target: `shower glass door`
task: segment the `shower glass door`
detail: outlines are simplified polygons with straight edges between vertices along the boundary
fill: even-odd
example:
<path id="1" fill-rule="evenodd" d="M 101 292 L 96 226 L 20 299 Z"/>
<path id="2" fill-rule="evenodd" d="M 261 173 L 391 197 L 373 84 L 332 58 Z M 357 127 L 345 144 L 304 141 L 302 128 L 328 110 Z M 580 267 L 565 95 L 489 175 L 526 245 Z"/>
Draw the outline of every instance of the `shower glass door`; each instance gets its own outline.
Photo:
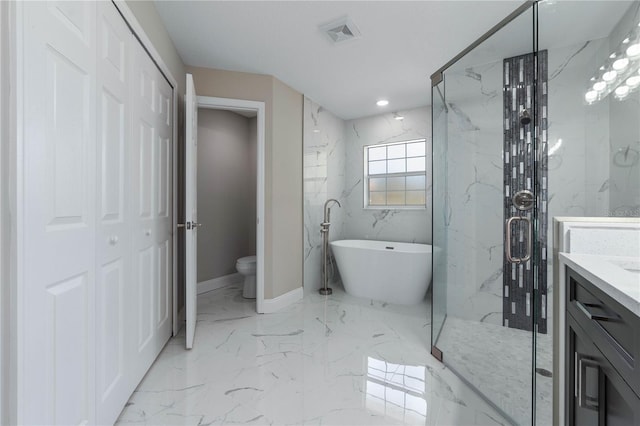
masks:
<path id="1" fill-rule="evenodd" d="M 544 195 L 545 162 L 535 160 L 545 156 L 538 149 L 546 135 L 546 53 L 535 51 L 534 8 L 527 4 L 432 77 L 433 143 L 433 232 L 434 260 L 432 342 L 434 356 L 441 355 L 444 363 L 466 381 L 510 422 L 524 425 L 533 423 L 535 410 L 535 330 L 546 332 L 546 321 L 542 314 L 546 296 L 545 280 L 537 276 L 543 245 L 537 242 L 537 228 L 541 213 L 538 208 Z M 548 419 L 538 419 L 539 424 L 551 424 L 551 409 L 549 405 Z"/>

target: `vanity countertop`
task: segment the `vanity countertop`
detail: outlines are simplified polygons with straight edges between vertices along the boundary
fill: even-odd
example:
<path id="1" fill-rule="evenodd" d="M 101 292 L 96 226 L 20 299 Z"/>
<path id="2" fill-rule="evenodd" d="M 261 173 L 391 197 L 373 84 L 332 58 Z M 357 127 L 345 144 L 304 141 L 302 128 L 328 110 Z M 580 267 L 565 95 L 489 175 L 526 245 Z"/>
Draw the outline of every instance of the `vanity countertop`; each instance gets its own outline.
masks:
<path id="1" fill-rule="evenodd" d="M 610 256 L 570 253 L 559 253 L 560 263 L 570 267 L 640 318 L 640 258 L 635 257 Z"/>

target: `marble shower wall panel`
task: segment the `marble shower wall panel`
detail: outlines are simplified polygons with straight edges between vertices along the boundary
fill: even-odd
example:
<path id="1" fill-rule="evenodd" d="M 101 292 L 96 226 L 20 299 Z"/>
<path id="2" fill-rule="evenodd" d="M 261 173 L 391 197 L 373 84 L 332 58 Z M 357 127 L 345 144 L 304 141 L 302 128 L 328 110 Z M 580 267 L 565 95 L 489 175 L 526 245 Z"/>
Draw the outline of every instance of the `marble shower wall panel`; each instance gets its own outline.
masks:
<path id="1" fill-rule="evenodd" d="M 364 239 L 424 243 L 431 244 L 431 160 L 431 111 L 428 106 L 405 111 L 397 111 L 400 115 L 405 116 L 404 120 L 395 120 L 392 113 L 346 121 L 346 147 L 345 186 L 340 198 L 344 203 L 345 219 L 343 233 L 344 239 Z M 363 204 L 363 176 L 364 146 L 379 143 L 397 142 L 423 138 L 427 139 L 427 210 L 375 209 L 364 209 Z"/>
<path id="2" fill-rule="evenodd" d="M 597 40 L 566 47 L 550 49 L 548 63 L 549 76 L 548 89 L 549 116 L 548 137 L 548 180 L 549 194 L 548 209 L 550 222 L 554 216 L 608 216 L 609 204 L 608 182 L 610 171 L 608 158 L 610 149 L 609 144 L 609 106 L 607 101 L 588 106 L 584 102 L 584 93 L 592 73 L 599 67 L 600 63 L 608 54 L 606 40 Z"/>
<path id="3" fill-rule="evenodd" d="M 610 216 L 633 217 L 640 217 L 640 119 L 640 92 L 636 92 L 623 101 L 610 100 L 611 145 L 610 164 L 611 164 L 609 185 Z"/>
<path id="4" fill-rule="evenodd" d="M 600 39 L 559 48 L 552 48 L 548 52 L 548 179 L 546 183 L 548 187 L 548 201 L 547 206 L 549 223 L 553 222 L 553 217 L 566 216 L 609 216 L 610 181 L 610 137 L 609 102 L 605 101 L 588 106 L 584 102 L 584 92 L 591 75 L 608 55 L 608 40 Z M 547 310 L 547 328 L 552 331 L 552 293 L 554 288 L 553 277 L 553 256 L 549 256 L 547 260 L 548 303 Z M 553 233 L 547 233 L 547 247 L 553 247 Z"/>
<path id="5" fill-rule="evenodd" d="M 447 231 L 447 282 L 447 314 L 460 318 L 500 325 L 502 321 L 502 284 L 503 220 L 502 206 L 503 200 L 502 147 L 502 61 L 466 69 L 458 73 L 449 73 L 445 76 L 448 117 L 448 186 L 447 190 L 450 195 L 450 216 Z"/>
<path id="6" fill-rule="evenodd" d="M 610 216 L 640 217 L 640 178 L 640 119 L 640 92 L 635 92 L 622 102 L 609 95 L 610 111 L 610 131 L 611 141 L 609 190 Z M 640 3 L 636 2 L 629 9 L 610 35 L 609 49 L 613 50 L 640 21 Z"/>
<path id="7" fill-rule="evenodd" d="M 336 198 L 342 203 L 341 195 L 344 187 L 345 165 L 345 126 L 344 121 L 336 117 L 316 103 L 305 97 L 304 101 L 303 148 L 304 214 L 304 284 L 305 290 L 312 290 L 319 289 L 321 285 L 321 247 L 320 224 L 323 219 L 323 204 L 329 198 Z M 331 219 L 330 240 L 340 239 L 343 232 L 344 210 L 336 207 L 331 209 Z"/>

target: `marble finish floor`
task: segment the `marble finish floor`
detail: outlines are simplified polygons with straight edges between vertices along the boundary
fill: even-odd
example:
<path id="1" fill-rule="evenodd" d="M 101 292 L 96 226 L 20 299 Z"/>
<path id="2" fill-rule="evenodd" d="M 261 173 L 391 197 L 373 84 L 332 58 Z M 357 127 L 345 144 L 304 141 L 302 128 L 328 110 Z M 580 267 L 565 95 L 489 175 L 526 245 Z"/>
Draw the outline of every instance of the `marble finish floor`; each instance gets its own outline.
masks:
<path id="1" fill-rule="evenodd" d="M 532 333 L 488 323 L 468 320 L 447 316 L 436 346 L 443 351 L 446 364 L 454 369 L 507 414 L 518 424 L 531 424 L 531 397 Z M 537 404 L 536 411 L 536 422 L 540 425 L 552 425 L 552 377 L 538 373 L 536 377 Z M 538 334 L 537 341 L 536 366 L 548 372 L 552 372 L 552 334 Z"/>
<path id="2" fill-rule="evenodd" d="M 256 315 L 253 301 L 243 300 L 239 286 L 232 286 L 200 295 L 198 321 L 194 349 L 185 351 L 183 333 L 171 339 L 128 402 L 117 423 L 211 425 L 234 424 L 387 425 L 404 424 L 437 425 L 494 425 L 508 423 L 468 388 L 450 371 L 430 355 L 430 305 L 425 303 L 414 306 L 397 306 L 351 297 L 335 286 L 333 296 L 324 297 L 314 292 L 306 295 L 301 301 L 276 314 Z"/>

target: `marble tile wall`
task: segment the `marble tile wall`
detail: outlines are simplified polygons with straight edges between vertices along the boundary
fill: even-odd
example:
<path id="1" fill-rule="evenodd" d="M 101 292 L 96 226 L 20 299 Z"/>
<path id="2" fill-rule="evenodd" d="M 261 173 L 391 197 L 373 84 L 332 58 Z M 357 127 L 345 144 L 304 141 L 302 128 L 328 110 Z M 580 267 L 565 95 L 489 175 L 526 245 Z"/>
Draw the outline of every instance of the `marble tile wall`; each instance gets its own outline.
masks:
<path id="1" fill-rule="evenodd" d="M 448 251 L 447 256 L 448 271 L 447 313 L 462 318 L 499 324 L 502 314 L 501 296 L 503 236 L 502 191 L 502 124 L 498 121 L 502 116 L 501 61 L 467 68 L 463 71 L 446 75 L 448 118 L 448 187 L 450 204 L 446 214 Z M 608 49 L 608 41 L 603 39 L 549 50 L 548 139 L 548 202 L 546 206 L 550 224 L 554 216 L 608 216 L 612 210 L 610 191 L 612 180 L 610 155 L 612 151 L 608 101 L 587 107 L 584 103 L 585 85 Z M 548 261 L 549 296 L 552 291 L 552 259 Z M 548 304 L 547 311 L 550 329 L 552 307 Z M 548 235 L 548 247 L 552 244 L 552 235 Z"/>
<path id="2" fill-rule="evenodd" d="M 365 239 L 404 242 L 411 242 L 431 244 L 431 169 L 431 109 L 426 107 L 409 110 L 397 111 L 405 120 L 395 120 L 393 113 L 389 113 L 347 121 L 345 128 L 346 153 L 345 186 L 341 196 L 345 209 L 343 239 Z M 379 143 L 397 142 L 425 138 L 427 142 L 427 208 L 418 210 L 384 209 L 364 209 L 363 204 L 363 176 L 364 146 Z"/>
<path id="3" fill-rule="evenodd" d="M 352 120 L 345 122 L 306 97 L 304 103 L 304 227 L 304 284 L 306 290 L 315 290 L 321 287 L 321 238 L 319 226 L 323 218 L 323 206 L 326 199 L 333 198 L 340 200 L 342 208 L 335 206 L 331 209 L 330 241 L 338 239 L 369 239 L 408 242 L 431 243 L 431 204 L 421 210 L 381 209 L 363 209 L 363 150 L 365 145 L 423 138 L 427 139 L 428 167 L 431 167 L 431 123 L 431 111 L 427 107 L 398 112 L 406 119 L 395 120 L 392 113 Z M 431 186 L 429 181 L 427 199 L 431 197 Z M 339 278 L 334 274 L 333 279 Z"/>
<path id="4" fill-rule="evenodd" d="M 637 91 L 622 101 L 616 100 L 609 97 L 610 111 L 610 176 L 606 186 L 609 194 L 609 216 L 630 217 L 640 217 L 640 166 L 640 91 Z M 636 28 L 640 19 L 640 3 L 634 1 L 611 33 L 609 40 L 609 48 L 612 52 L 621 41 L 628 35 L 631 30 Z M 604 56 L 610 52 L 603 52 Z M 638 67 L 637 61 L 634 67 Z"/>
<path id="5" fill-rule="evenodd" d="M 491 63 L 447 73 L 445 77 L 447 106 L 447 148 L 446 189 L 448 200 L 447 212 L 433 212 L 445 215 L 447 279 L 446 308 L 448 316 L 502 325 L 503 198 L 503 159 L 502 155 L 503 137 L 502 60 Z"/>
<path id="6" fill-rule="evenodd" d="M 303 144 L 304 217 L 304 284 L 305 290 L 312 290 L 319 289 L 321 285 L 321 248 L 320 224 L 323 219 L 323 205 L 329 197 L 341 200 L 345 179 L 345 122 L 305 96 L 304 104 Z M 341 238 L 343 231 L 344 209 L 335 206 L 331 211 L 330 241 Z"/>

